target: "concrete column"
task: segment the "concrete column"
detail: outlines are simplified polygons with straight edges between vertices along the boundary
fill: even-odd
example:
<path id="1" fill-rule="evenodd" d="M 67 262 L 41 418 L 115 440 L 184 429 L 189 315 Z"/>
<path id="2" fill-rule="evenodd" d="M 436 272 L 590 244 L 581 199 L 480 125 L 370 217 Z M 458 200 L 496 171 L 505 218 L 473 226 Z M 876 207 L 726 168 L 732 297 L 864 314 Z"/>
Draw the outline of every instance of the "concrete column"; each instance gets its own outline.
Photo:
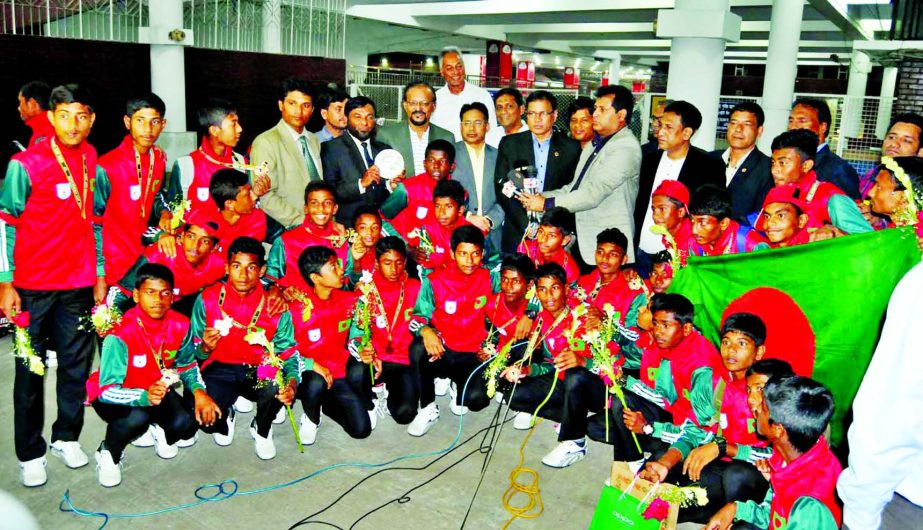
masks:
<path id="1" fill-rule="evenodd" d="M 618 85 L 620 80 L 620 75 L 621 59 L 620 54 L 616 54 L 616 56 L 611 56 L 607 76 L 609 80 L 609 85 Z"/>
<path id="2" fill-rule="evenodd" d="M 794 97 L 794 87 L 797 70 L 797 61 L 792 59 L 797 57 L 803 13 L 804 0 L 774 0 L 772 8 L 768 49 L 761 105 L 765 114 L 764 132 L 757 146 L 765 153 L 770 153 L 770 148 L 773 138 L 787 129 L 788 117 Z"/>
<path id="3" fill-rule="evenodd" d="M 876 127 L 876 135 L 878 139 L 883 139 L 887 133 L 888 127 L 893 114 L 893 107 L 895 90 L 898 72 L 898 67 L 885 67 L 883 70 L 883 75 L 880 93 L 880 103 L 878 109 L 878 115 Z"/>
<path id="4" fill-rule="evenodd" d="M 281 0 L 264 0 L 262 8 L 262 30 L 261 34 L 262 46 L 261 50 L 265 53 L 281 53 L 282 49 L 281 42 Z"/>
<path id="5" fill-rule="evenodd" d="M 862 132 L 862 113 L 866 91 L 868 74 L 871 68 L 871 60 L 867 54 L 857 50 L 853 50 L 849 69 L 847 91 L 845 102 L 846 106 L 843 116 L 842 136 L 854 138 L 860 136 Z"/>
<path id="6" fill-rule="evenodd" d="M 667 88 L 667 99 L 685 100 L 695 105 L 703 116 L 703 123 L 692 139 L 693 144 L 705 150 L 714 149 L 724 52 L 726 42 L 739 40 L 741 18 L 729 12 L 729 0 L 676 0 L 674 10 L 659 10 L 656 37 L 672 39 Z"/>

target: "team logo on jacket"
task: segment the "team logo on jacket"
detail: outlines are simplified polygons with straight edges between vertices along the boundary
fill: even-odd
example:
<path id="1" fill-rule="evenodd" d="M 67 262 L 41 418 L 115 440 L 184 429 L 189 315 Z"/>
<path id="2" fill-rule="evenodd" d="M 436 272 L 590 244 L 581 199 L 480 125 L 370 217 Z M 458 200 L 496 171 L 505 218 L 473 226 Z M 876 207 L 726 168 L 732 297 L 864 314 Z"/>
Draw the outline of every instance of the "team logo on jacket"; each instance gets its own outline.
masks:
<path id="1" fill-rule="evenodd" d="M 138 201 L 141 197 L 141 185 L 132 185 L 130 188 L 130 197 L 132 201 Z"/>
<path id="2" fill-rule="evenodd" d="M 451 314 L 455 314 L 457 309 L 457 303 L 454 301 L 446 301 L 445 305 L 445 309 L 446 313 Z"/>
<path id="3" fill-rule="evenodd" d="M 416 210 L 416 217 L 421 220 L 425 218 L 428 212 L 428 208 L 424 206 L 418 206 Z"/>
<path id="4" fill-rule="evenodd" d="M 315 342 L 319 341 L 321 337 L 321 333 L 320 329 L 316 328 L 317 329 L 311 329 L 308 333 L 308 337 L 311 342 Z"/>
<path id="5" fill-rule="evenodd" d="M 197 187 L 197 199 L 203 202 L 208 201 L 209 197 L 209 188 L 205 187 Z"/>
<path id="6" fill-rule="evenodd" d="M 383 315 L 379 315 L 376 319 L 376 327 L 384 329 L 387 325 L 387 320 L 385 316 Z"/>
<path id="7" fill-rule="evenodd" d="M 71 194 L 71 189 L 69 183 L 60 183 L 56 185 L 56 196 L 62 200 L 66 200 L 70 198 Z"/>
<path id="8" fill-rule="evenodd" d="M 132 356 L 132 366 L 136 368 L 144 368 L 147 363 L 147 354 L 141 354 Z"/>
<path id="9" fill-rule="evenodd" d="M 728 419 L 726 414 L 722 413 L 721 412 L 719 420 L 719 424 L 722 429 L 727 429 L 728 427 Z"/>
<path id="10" fill-rule="evenodd" d="M 174 289 L 173 287 L 173 292 L 174 296 L 179 296 L 180 294 L 180 289 L 175 287 Z"/>

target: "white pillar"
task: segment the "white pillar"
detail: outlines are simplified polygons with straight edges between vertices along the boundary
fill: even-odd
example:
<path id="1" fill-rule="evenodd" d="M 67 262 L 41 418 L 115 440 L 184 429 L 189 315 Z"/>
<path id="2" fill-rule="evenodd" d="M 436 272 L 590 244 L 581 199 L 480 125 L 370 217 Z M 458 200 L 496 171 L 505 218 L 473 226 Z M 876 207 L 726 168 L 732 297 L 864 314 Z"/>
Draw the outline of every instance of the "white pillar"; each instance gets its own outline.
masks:
<path id="1" fill-rule="evenodd" d="M 281 53 L 282 49 L 281 44 L 281 0 L 264 0 L 262 8 L 262 30 L 261 34 L 262 46 L 262 52 L 267 53 Z"/>
<path id="2" fill-rule="evenodd" d="M 617 56 L 610 57 L 610 62 L 607 75 L 610 85 L 615 85 L 619 84 L 620 79 L 620 75 L 621 59 L 620 54 L 615 55 Z"/>
<path id="3" fill-rule="evenodd" d="M 761 105 L 765 114 L 764 131 L 757 145 L 762 152 L 769 154 L 772 139 L 787 129 L 788 118 L 794 96 L 794 87 L 797 70 L 797 59 L 803 13 L 804 0 L 774 0 L 772 8 L 768 49 Z"/>
<path id="4" fill-rule="evenodd" d="M 656 37 L 672 39 L 667 88 L 667 99 L 684 100 L 694 104 L 702 114 L 703 123 L 692 139 L 693 144 L 705 150 L 714 149 L 722 75 L 723 59 L 726 42 L 739 40 L 741 18 L 729 12 L 729 0 L 676 0 L 674 10 L 659 10 Z"/>
<path id="5" fill-rule="evenodd" d="M 894 96 L 898 71 L 898 67 L 884 67 L 880 95 L 880 103 L 878 109 L 878 117 L 876 127 L 876 135 L 878 139 L 883 139 L 887 133 L 888 127 L 892 118 L 893 110 Z"/>
<path id="6" fill-rule="evenodd" d="M 869 57 L 866 53 L 853 49 L 850 65 L 846 98 L 846 108 L 843 117 L 843 125 L 841 129 L 843 137 L 850 137 L 854 138 L 860 136 L 862 132 L 862 113 L 866 92 L 868 74 L 871 68 L 871 62 Z"/>

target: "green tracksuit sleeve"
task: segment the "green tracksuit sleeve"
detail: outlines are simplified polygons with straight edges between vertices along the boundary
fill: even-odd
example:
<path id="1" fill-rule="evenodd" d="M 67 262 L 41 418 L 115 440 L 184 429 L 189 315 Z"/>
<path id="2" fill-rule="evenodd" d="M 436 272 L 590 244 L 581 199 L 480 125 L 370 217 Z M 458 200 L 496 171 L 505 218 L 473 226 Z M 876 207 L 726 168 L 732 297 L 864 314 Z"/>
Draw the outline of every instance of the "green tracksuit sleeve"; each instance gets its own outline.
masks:
<path id="1" fill-rule="evenodd" d="M 181 347 L 181 352 L 187 352 L 186 355 L 192 355 L 196 360 L 200 362 L 208 358 L 208 353 L 204 352 L 201 347 L 204 330 L 206 326 L 206 315 L 203 301 L 200 294 L 194 303 L 192 312 L 190 318 L 190 326 L 186 336 Z"/>
<path id="2" fill-rule="evenodd" d="M 105 212 L 107 202 L 111 194 L 111 184 L 108 175 L 101 166 L 97 166 L 94 192 L 94 196 L 93 214 L 97 220 L 93 224 L 97 258 L 97 276 L 105 276 L 105 264 L 103 248 L 102 223 L 102 218 Z"/>
<path id="3" fill-rule="evenodd" d="M 103 341 L 99 372 L 99 384 L 101 388 L 107 387 L 99 396 L 100 401 L 111 404 L 127 406 L 140 407 L 150 406 L 147 389 L 131 388 L 125 388 L 121 386 L 126 378 L 129 353 L 126 343 L 114 335 L 109 335 Z"/>
<path id="4" fill-rule="evenodd" d="M 277 327 L 272 339 L 274 350 L 278 355 L 297 346 L 294 337 L 294 330 L 291 313 L 287 311 L 281 314 Z M 283 368 L 283 372 L 286 382 L 294 380 L 300 383 L 303 364 L 301 356 L 297 350 L 290 357 L 284 361 Z"/>
<path id="5" fill-rule="evenodd" d="M 0 259 L 0 282 L 12 282 L 14 278 L 14 250 L 16 235 L 16 230 L 15 226 L 6 221 L 18 218 L 22 214 L 31 191 L 31 181 L 27 172 L 19 161 L 14 160 L 9 162 L 4 180 L 0 189 L 0 212 L 3 216 L 0 220 L 0 239 L 5 250 L 5 259 Z"/>
<path id="6" fill-rule="evenodd" d="M 397 187 L 387 198 L 382 205 L 380 209 L 382 216 L 388 219 L 392 219 L 399 214 L 402 210 L 406 208 L 408 203 L 408 198 L 405 186 L 401 183 Z"/>
<path id="7" fill-rule="evenodd" d="M 284 277 L 286 272 L 286 252 L 283 238 L 277 238 L 272 244 L 268 257 L 266 273 L 263 277 L 268 277 L 274 279 L 275 284 Z"/>
<path id="8" fill-rule="evenodd" d="M 430 320 L 435 309 L 434 293 L 431 284 L 428 279 L 424 278 L 421 282 L 421 287 L 415 304 L 413 310 L 413 314 L 418 320 L 422 320 L 424 325 L 429 325 Z M 418 337 L 420 326 L 412 326 L 414 334 Z"/>
<path id="9" fill-rule="evenodd" d="M 829 198 L 828 205 L 828 213 L 832 224 L 847 234 L 854 234 L 870 232 L 873 230 L 871 226 L 861 213 L 856 204 L 851 198 L 845 195 L 836 194 Z"/>
<path id="10" fill-rule="evenodd" d="M 797 499 L 790 510 L 787 521 L 770 521 L 771 505 L 773 491 L 771 486 L 763 502 L 758 504 L 753 501 L 737 502 L 737 512 L 735 516 L 735 521 L 742 521 L 751 523 L 760 528 L 784 528 L 788 530 L 836 530 L 838 527 L 833 516 L 825 505 L 820 501 L 812 497 L 804 496 Z"/>
<path id="11" fill-rule="evenodd" d="M 626 338 L 619 332 L 615 339 L 625 357 L 625 361 L 624 368 L 638 370 L 640 366 L 642 351 L 633 340 Z M 624 326 L 627 328 L 638 328 L 638 317 L 641 308 L 647 305 L 647 295 L 644 293 L 639 293 L 631 303 L 624 319 Z"/>

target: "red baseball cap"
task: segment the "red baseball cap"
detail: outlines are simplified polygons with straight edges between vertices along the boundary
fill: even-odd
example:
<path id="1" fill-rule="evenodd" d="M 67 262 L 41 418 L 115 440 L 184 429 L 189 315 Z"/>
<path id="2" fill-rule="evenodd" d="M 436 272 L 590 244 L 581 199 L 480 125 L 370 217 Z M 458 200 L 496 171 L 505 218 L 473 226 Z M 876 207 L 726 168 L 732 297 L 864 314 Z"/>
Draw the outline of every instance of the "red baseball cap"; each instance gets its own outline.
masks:
<path id="1" fill-rule="evenodd" d="M 219 224 L 212 216 L 208 214 L 202 209 L 194 209 L 185 216 L 184 224 L 197 226 L 206 232 L 210 236 L 216 239 L 219 239 L 218 230 Z"/>
<path id="2" fill-rule="evenodd" d="M 686 186 L 676 180 L 665 180 L 657 187 L 652 196 L 661 195 L 669 197 L 680 202 L 685 206 L 688 206 L 690 195 Z"/>
<path id="3" fill-rule="evenodd" d="M 807 203 L 800 198 L 801 192 L 799 188 L 793 184 L 787 184 L 780 186 L 775 186 L 769 191 L 764 201 L 762 208 L 764 210 L 769 205 L 775 203 L 787 203 L 795 206 L 803 213 L 807 213 Z M 762 211 L 755 224 L 754 228 L 761 232 L 765 231 L 764 222 L 762 218 Z"/>

